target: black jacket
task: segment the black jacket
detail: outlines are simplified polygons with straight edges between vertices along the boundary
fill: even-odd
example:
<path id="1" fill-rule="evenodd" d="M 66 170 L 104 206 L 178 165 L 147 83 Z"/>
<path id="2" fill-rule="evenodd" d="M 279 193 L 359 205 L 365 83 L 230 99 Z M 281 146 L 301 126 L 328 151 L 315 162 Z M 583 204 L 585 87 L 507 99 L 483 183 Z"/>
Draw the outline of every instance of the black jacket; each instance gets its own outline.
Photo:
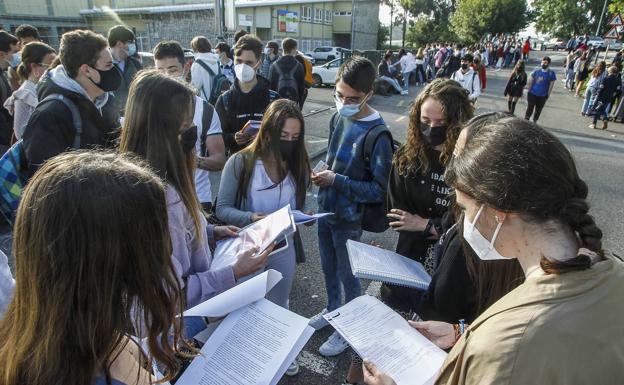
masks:
<path id="1" fill-rule="evenodd" d="M 124 115 L 125 105 L 127 100 L 130 84 L 138 72 L 143 69 L 142 65 L 139 60 L 133 57 L 130 57 L 126 59 L 123 72 L 116 63 L 115 65 L 119 70 L 122 75 L 122 81 L 120 87 L 112 93 L 116 96 L 107 102 L 112 106 L 110 107 L 119 111 L 120 115 Z"/>
<path id="2" fill-rule="evenodd" d="M 243 93 L 238 83 L 238 78 L 229 90 L 220 95 L 216 102 L 215 109 L 219 115 L 226 149 L 231 154 L 235 153 L 245 147 L 238 145 L 234 139 L 234 134 L 238 131 L 250 120 L 262 120 L 264 112 L 270 103 L 280 97 L 278 93 L 269 89 L 269 82 L 261 76 L 257 76 L 258 84 L 248 93 Z"/>
<path id="3" fill-rule="evenodd" d="M 291 73 L 294 67 L 293 77 L 297 84 L 297 97 L 288 97 L 290 99 L 298 103 L 300 103 L 303 97 L 305 90 L 305 70 L 303 66 L 294 56 L 286 55 L 280 57 L 277 61 L 271 64 L 269 72 L 270 89 L 281 94 L 280 90 L 278 89 L 279 85 L 280 77 L 279 71 L 277 67 L 285 74 Z M 283 97 L 287 97 L 288 95 L 282 95 Z"/>
<path id="4" fill-rule="evenodd" d="M 460 56 L 452 54 L 448 57 L 443 65 L 443 76 L 449 78 L 461 67 L 461 60 Z"/>
<path id="5" fill-rule="evenodd" d="M 25 128 L 23 136 L 23 141 L 26 157 L 28 161 L 28 173 L 30 177 L 46 160 L 71 148 L 75 134 L 75 129 L 70 110 L 60 101 L 49 101 L 38 106 L 34 111 Z M 119 132 L 119 119 L 115 111 L 103 109 L 102 114 L 94 103 L 81 94 L 63 88 L 55 84 L 48 75 L 40 80 L 38 87 L 38 97 L 41 102 L 49 94 L 60 94 L 70 99 L 77 107 L 80 112 L 82 124 L 81 148 L 112 147 L 116 144 Z"/>
<path id="6" fill-rule="evenodd" d="M 385 76 L 388 77 L 393 77 L 389 70 L 387 62 L 384 60 L 383 60 L 379 63 L 378 67 L 378 71 L 379 77 Z"/>
<path id="7" fill-rule="evenodd" d="M 610 75 L 604 78 L 599 87 L 596 98 L 597 101 L 600 101 L 606 104 L 610 103 L 621 91 L 622 85 L 621 77 L 619 73 L 612 75 Z"/>
<path id="8" fill-rule="evenodd" d="M 1 153 L 4 153 L 10 144 L 13 132 L 13 118 L 6 108 L 2 107 L 7 98 L 11 96 L 12 90 L 6 75 L 5 71 L 0 70 L 0 141 Z"/>

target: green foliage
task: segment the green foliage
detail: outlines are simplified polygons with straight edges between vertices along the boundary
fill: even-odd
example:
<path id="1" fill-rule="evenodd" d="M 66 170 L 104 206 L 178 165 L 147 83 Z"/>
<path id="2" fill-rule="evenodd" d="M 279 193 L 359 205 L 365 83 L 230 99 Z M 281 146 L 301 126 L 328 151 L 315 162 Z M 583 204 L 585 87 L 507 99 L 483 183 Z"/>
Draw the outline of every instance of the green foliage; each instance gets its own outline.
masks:
<path id="1" fill-rule="evenodd" d="M 377 49 L 379 50 L 383 50 L 388 45 L 385 43 L 391 43 L 389 42 L 390 32 L 389 27 L 381 24 L 382 23 L 379 23 L 378 32 L 377 45 Z"/>
<path id="2" fill-rule="evenodd" d="M 604 0 L 533 0 L 532 6 L 536 15 L 536 27 L 539 32 L 546 33 L 554 37 L 568 37 L 572 34 L 595 34 L 601 12 L 604 4 Z M 607 29 L 606 23 L 609 21 L 605 19 L 603 21 L 600 34 L 605 33 Z M 618 7 L 617 3 L 624 4 L 623 0 L 616 0 L 609 7 L 610 10 L 612 6 Z"/>
<path id="3" fill-rule="evenodd" d="M 527 7 L 526 0 L 459 0 L 456 9 L 451 18 L 451 28 L 458 37 L 459 41 L 469 43 L 479 41 L 486 33 L 515 33 L 521 30 L 527 26 L 529 22 L 529 14 Z"/>
<path id="4" fill-rule="evenodd" d="M 432 18 L 426 17 L 419 17 L 408 31 L 406 38 L 407 45 L 413 47 L 418 48 L 423 46 L 428 43 L 448 41 L 455 41 L 456 37 L 449 29 L 448 23 L 441 23 Z"/>

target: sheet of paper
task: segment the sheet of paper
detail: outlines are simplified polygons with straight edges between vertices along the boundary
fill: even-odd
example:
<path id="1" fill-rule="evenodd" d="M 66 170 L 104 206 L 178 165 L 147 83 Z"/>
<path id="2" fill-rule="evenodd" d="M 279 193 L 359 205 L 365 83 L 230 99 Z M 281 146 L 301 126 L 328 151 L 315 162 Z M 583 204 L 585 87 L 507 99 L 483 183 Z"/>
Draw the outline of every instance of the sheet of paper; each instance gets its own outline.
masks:
<path id="1" fill-rule="evenodd" d="M 258 247 L 261 252 L 269 247 L 273 242 L 293 233 L 296 231 L 296 226 L 294 221 L 290 212 L 290 204 L 281 209 L 250 225 L 240 230 L 238 237 L 226 239 L 217 243 L 211 267 L 211 269 L 217 270 L 235 263 L 239 254 L 253 247 Z"/>
<path id="2" fill-rule="evenodd" d="M 291 361 L 305 344 L 311 334 L 307 319 L 278 306 L 265 299 L 262 299 L 232 313 L 226 317 L 201 350 L 201 355 L 195 358 L 176 383 L 178 385 L 259 385 L 276 384 L 283 375 Z"/>
<path id="3" fill-rule="evenodd" d="M 324 316 L 331 324 L 347 341 L 362 358 L 368 359 L 393 378 L 398 385 L 420 385 L 429 384 L 437 375 L 446 357 L 446 353 L 409 325 L 401 316 L 373 296 L 364 295 L 357 298 L 340 308 Z"/>
<path id="4" fill-rule="evenodd" d="M 241 283 L 228 290 L 217 295 L 212 298 L 189 309 L 182 314 L 185 316 L 198 316 L 219 318 L 227 315 L 232 312 L 261 299 L 282 279 L 282 274 L 275 270 L 270 269 Z"/>
<path id="5" fill-rule="evenodd" d="M 326 216 L 333 215 L 333 213 L 319 213 L 311 215 L 306 214 L 299 210 L 291 210 L 292 215 L 294 220 L 297 225 L 303 224 L 317 220 Z"/>

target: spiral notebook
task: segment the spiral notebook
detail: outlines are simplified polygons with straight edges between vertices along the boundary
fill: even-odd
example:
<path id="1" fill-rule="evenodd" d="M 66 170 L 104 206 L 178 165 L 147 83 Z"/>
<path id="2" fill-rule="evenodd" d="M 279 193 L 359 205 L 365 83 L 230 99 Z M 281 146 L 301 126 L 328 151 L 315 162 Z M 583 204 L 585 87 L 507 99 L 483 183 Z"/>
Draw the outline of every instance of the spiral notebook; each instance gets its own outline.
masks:
<path id="1" fill-rule="evenodd" d="M 421 263 L 402 256 L 394 252 L 377 247 L 348 239 L 347 248 L 353 275 L 358 278 L 379 281 L 391 284 L 425 290 L 428 288 L 431 278 L 426 271 Z"/>

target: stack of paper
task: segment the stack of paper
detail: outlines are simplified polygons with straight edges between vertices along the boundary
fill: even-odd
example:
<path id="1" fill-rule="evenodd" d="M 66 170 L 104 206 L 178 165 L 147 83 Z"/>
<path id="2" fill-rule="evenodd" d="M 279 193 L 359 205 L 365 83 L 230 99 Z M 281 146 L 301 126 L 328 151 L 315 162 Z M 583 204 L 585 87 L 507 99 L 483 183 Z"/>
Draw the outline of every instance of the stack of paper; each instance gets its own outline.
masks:
<path id="1" fill-rule="evenodd" d="M 280 241 L 296 231 L 296 226 L 290 210 L 290 205 L 288 205 L 258 221 L 251 224 L 240 230 L 237 237 L 227 239 L 217 242 L 211 267 L 212 270 L 217 270 L 235 263 L 240 254 L 254 247 L 258 247 L 260 253 L 268 248 L 272 243 Z"/>
<path id="2" fill-rule="evenodd" d="M 428 288 L 431 278 L 420 263 L 400 255 L 394 252 L 370 245 L 351 240 L 347 240 L 347 248 L 352 271 L 355 277 L 373 280 L 425 290 Z"/>
<path id="3" fill-rule="evenodd" d="M 324 316 L 361 357 L 369 360 L 379 368 L 393 378 L 397 385 L 418 385 L 433 384 L 443 363 L 446 358 L 447 354 L 412 327 L 401 316 L 373 296 L 364 295 L 357 298 L 340 308 L 325 315 Z"/>

